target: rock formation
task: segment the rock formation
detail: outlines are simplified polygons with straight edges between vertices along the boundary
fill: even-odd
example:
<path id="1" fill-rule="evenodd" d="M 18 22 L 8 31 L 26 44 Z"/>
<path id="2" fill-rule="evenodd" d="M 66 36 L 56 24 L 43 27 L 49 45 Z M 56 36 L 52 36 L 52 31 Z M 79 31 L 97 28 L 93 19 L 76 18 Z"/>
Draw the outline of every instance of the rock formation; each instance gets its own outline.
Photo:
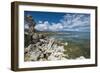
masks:
<path id="1" fill-rule="evenodd" d="M 34 43 L 29 45 L 26 49 L 25 47 L 25 61 L 41 61 L 39 60 L 46 61 L 57 60 L 61 60 L 65 59 L 65 56 L 64 51 L 65 51 L 63 46 L 60 46 L 55 43 L 55 39 L 53 38 L 47 39 L 49 38 L 41 39 L 43 38 L 40 39 Z"/>

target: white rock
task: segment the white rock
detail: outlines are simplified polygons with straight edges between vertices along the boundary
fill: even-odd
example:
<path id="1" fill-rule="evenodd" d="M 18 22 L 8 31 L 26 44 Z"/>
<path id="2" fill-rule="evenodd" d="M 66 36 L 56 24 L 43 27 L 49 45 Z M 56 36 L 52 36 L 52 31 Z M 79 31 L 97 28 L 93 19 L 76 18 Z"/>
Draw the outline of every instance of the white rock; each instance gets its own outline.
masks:
<path id="1" fill-rule="evenodd" d="M 83 56 L 81 56 L 76 59 L 81 59 L 79 60 L 83 59 L 87 59 Z"/>
<path id="2" fill-rule="evenodd" d="M 55 39 L 53 38 L 51 38 L 47 40 L 41 39 L 40 38 L 40 42 L 46 42 L 41 44 L 43 45 L 39 46 L 38 44 L 39 42 L 35 44 L 32 44 L 37 46 L 35 47 L 36 48 L 32 47 L 32 45 L 29 45 L 26 49 L 26 51 L 28 51 L 29 58 L 28 61 L 37 61 L 38 59 L 39 58 L 40 58 L 39 61 L 44 61 L 51 60 L 49 61 L 56 60 L 64 60 L 66 55 L 64 53 L 65 49 L 64 51 L 64 46 L 59 46 L 55 43 Z M 47 55 L 45 59 L 44 56 L 45 54 L 49 54 L 51 55 Z M 30 51 L 28 50 L 33 49 Z M 48 42 L 48 43 L 47 44 L 47 42 Z"/>
<path id="3" fill-rule="evenodd" d="M 68 44 L 66 41 L 65 45 L 67 46 Z"/>

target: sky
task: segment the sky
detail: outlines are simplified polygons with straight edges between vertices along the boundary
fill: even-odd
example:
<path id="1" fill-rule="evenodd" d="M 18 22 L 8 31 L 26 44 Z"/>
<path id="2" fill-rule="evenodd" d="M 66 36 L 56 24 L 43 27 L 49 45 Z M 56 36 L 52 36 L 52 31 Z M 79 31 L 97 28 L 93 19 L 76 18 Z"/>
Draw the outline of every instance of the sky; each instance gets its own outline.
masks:
<path id="1" fill-rule="evenodd" d="M 82 13 L 68 13 L 54 12 L 46 12 L 32 11 L 24 11 L 24 16 L 29 15 L 31 15 L 35 21 L 36 23 L 35 29 L 39 31 L 75 31 L 86 32 L 90 32 L 90 14 Z M 28 25 L 26 24 L 24 24 L 26 29 L 27 27 L 28 29 Z"/>

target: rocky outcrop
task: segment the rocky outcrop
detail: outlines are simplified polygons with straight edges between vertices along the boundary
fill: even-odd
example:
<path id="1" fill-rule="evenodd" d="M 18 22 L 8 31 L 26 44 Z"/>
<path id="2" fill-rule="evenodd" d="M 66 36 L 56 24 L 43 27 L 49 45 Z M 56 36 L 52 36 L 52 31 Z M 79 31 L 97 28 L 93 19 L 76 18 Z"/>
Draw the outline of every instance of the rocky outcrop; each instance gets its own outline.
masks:
<path id="1" fill-rule="evenodd" d="M 56 43 L 58 41 L 53 38 L 49 38 L 44 35 L 40 34 L 34 33 L 32 37 L 32 42 L 29 46 L 25 48 L 25 61 L 46 61 L 57 60 L 61 60 L 65 59 L 65 55 L 64 53 L 65 49 L 64 51 L 64 46 L 61 46 Z"/>
<path id="2" fill-rule="evenodd" d="M 31 35 L 33 35 L 31 34 L 37 30 L 33 27 L 35 27 L 36 23 L 32 16 L 30 15 L 26 15 L 24 19 L 25 26 L 26 25 L 30 28 L 24 30 L 28 30 L 26 31 Z"/>

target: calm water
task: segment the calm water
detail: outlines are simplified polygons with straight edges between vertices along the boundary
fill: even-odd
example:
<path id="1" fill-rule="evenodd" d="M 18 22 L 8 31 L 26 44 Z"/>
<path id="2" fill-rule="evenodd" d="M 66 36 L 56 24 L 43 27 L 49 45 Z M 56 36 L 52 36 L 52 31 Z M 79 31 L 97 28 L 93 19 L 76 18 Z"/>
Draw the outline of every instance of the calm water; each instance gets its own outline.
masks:
<path id="1" fill-rule="evenodd" d="M 69 45 L 68 48 L 72 48 L 74 50 L 78 48 L 79 50 L 81 50 L 81 53 L 79 53 L 80 56 L 84 56 L 85 58 L 90 58 L 90 32 L 72 32 L 72 31 L 67 31 L 67 32 L 57 32 L 57 34 L 54 34 L 54 35 L 49 35 L 49 37 L 53 37 L 53 38 L 57 39 L 63 42 L 67 42 Z M 77 52 L 77 51 L 76 51 Z M 79 52 L 80 52 L 80 51 Z M 74 55 L 74 54 L 73 54 Z"/>
<path id="2" fill-rule="evenodd" d="M 83 42 L 89 42 L 90 38 L 90 33 L 88 32 L 73 32 L 69 31 L 71 32 L 58 32 L 57 34 L 49 36 L 52 37 L 53 37 L 60 40 L 67 42 L 67 41 L 72 42 L 76 42 L 74 43 L 79 42 L 85 41 Z"/>

